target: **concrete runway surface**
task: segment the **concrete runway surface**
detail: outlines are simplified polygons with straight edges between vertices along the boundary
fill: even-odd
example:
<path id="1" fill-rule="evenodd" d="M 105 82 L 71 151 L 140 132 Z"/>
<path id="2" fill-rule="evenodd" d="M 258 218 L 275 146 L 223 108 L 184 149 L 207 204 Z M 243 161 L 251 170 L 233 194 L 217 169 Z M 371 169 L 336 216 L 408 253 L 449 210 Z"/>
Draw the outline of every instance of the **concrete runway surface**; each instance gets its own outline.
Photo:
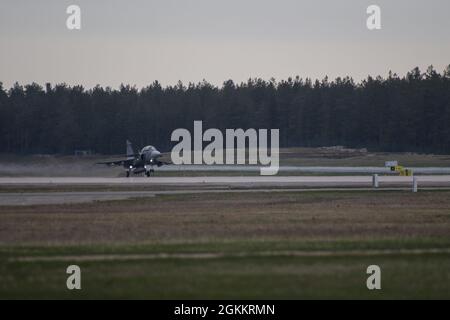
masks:
<path id="1" fill-rule="evenodd" d="M 68 192 L 64 191 L 56 192 L 0 192 L 0 206 L 35 205 L 49 204 L 80 203 L 96 201 L 121 200 L 132 198 L 149 197 L 166 194 L 185 194 L 208 193 L 241 192 L 301 192 L 322 190 L 323 191 L 338 190 L 342 191 L 349 190 L 372 190 L 372 176 L 246 176 L 244 177 L 143 177 L 126 178 L 70 177 L 58 177 L 54 178 L 38 177 L 26 178 L 28 177 L 0 178 L 0 186 L 28 186 L 37 187 L 82 185 L 91 186 L 110 186 L 115 185 L 128 187 L 137 186 L 176 186 L 178 190 L 126 191 L 86 191 Z M 379 184 L 381 189 L 388 190 L 393 187 L 407 189 L 411 189 L 413 177 L 387 176 L 379 176 Z M 450 176 L 417 176 L 419 188 L 427 188 L 434 187 L 450 189 Z M 232 187 L 244 189 L 228 189 Z"/>
<path id="2" fill-rule="evenodd" d="M 257 187 L 274 186 L 279 187 L 288 186 L 311 187 L 339 187 L 354 186 L 367 187 L 371 186 L 372 180 L 372 175 L 366 175 L 364 176 L 216 176 L 194 177 L 149 177 L 113 178 L 91 177 L 0 177 L 0 186 L 11 185 L 110 185 L 122 185 L 126 186 L 135 185 L 166 185 L 189 186 L 248 186 Z M 420 185 L 433 186 L 450 186 L 450 175 L 424 175 L 420 176 L 416 176 Z M 379 181 L 380 185 L 390 186 L 395 185 L 406 186 L 412 183 L 413 177 L 392 176 L 379 176 Z"/>
<path id="3" fill-rule="evenodd" d="M 284 165 L 279 167 L 279 172 L 302 173 L 309 173 L 316 174 L 320 173 L 339 174 L 390 174 L 391 172 L 390 167 L 364 166 L 288 166 Z M 164 166 L 156 170 L 161 171 L 174 172 L 195 171 L 240 172 L 260 172 L 260 166 L 248 165 L 176 165 Z M 417 174 L 450 174 L 450 167 L 407 167 Z"/>

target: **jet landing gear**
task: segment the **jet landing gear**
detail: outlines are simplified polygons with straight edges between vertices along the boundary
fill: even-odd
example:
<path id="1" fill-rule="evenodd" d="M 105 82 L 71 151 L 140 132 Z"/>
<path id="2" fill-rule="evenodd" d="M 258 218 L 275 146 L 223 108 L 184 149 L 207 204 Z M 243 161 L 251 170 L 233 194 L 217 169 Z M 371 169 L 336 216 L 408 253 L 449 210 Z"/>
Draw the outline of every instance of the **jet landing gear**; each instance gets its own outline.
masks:
<path id="1" fill-rule="evenodd" d="M 131 174 L 133 168 L 131 165 L 126 171 L 126 177 L 129 178 Z"/>
<path id="2" fill-rule="evenodd" d="M 155 171 L 152 166 L 150 169 L 145 171 L 145 175 L 148 177 L 150 177 L 152 174 L 153 176 Z"/>

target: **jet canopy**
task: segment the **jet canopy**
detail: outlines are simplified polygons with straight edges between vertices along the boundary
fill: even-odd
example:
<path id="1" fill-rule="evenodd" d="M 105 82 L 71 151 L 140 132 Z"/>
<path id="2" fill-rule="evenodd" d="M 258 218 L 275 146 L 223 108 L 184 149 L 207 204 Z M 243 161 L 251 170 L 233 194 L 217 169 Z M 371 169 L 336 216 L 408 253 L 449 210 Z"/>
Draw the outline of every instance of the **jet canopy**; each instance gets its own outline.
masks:
<path id="1" fill-rule="evenodd" d="M 153 146 L 152 146 L 148 145 L 150 146 L 146 146 L 141 150 L 141 154 L 144 153 L 146 153 L 152 151 L 152 152 L 156 150 L 157 149 Z"/>

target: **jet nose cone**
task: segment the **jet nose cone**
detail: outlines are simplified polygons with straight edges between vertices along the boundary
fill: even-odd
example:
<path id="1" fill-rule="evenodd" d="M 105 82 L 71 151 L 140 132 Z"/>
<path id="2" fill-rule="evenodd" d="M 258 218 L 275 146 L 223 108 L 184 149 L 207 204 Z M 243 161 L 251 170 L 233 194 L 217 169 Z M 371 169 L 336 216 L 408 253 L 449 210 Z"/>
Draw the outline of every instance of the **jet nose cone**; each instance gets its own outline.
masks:
<path id="1" fill-rule="evenodd" d="M 154 157 L 160 157 L 161 155 L 161 153 L 160 152 L 155 150 L 153 153 Z"/>

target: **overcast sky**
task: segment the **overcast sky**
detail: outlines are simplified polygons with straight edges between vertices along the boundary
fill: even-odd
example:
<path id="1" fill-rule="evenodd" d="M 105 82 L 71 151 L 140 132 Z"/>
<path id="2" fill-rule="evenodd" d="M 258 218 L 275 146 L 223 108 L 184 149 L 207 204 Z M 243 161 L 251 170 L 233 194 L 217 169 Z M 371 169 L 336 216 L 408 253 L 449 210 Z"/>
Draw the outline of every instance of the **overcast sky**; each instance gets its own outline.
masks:
<path id="1" fill-rule="evenodd" d="M 179 79 L 185 83 L 206 80 L 218 85 L 229 79 L 240 82 L 252 77 L 283 79 L 292 76 L 318 78 L 350 75 L 358 81 L 370 75 L 386 75 L 389 69 L 401 75 L 418 65 L 422 70 L 432 63 L 441 72 L 450 62 L 450 0 L 309 0 L 126 0 L 38 0 L 0 0 L 0 80 L 7 88 L 17 81 L 23 84 L 34 82 L 81 84 L 88 88 L 97 85 L 117 87 L 122 83 L 143 87 L 158 79 L 163 85 L 175 84 Z M 66 29 L 66 7 L 74 3 L 81 7 L 82 27 L 78 32 Z M 371 3 L 381 6 L 382 30 L 370 31 L 366 28 L 366 9 Z"/>

